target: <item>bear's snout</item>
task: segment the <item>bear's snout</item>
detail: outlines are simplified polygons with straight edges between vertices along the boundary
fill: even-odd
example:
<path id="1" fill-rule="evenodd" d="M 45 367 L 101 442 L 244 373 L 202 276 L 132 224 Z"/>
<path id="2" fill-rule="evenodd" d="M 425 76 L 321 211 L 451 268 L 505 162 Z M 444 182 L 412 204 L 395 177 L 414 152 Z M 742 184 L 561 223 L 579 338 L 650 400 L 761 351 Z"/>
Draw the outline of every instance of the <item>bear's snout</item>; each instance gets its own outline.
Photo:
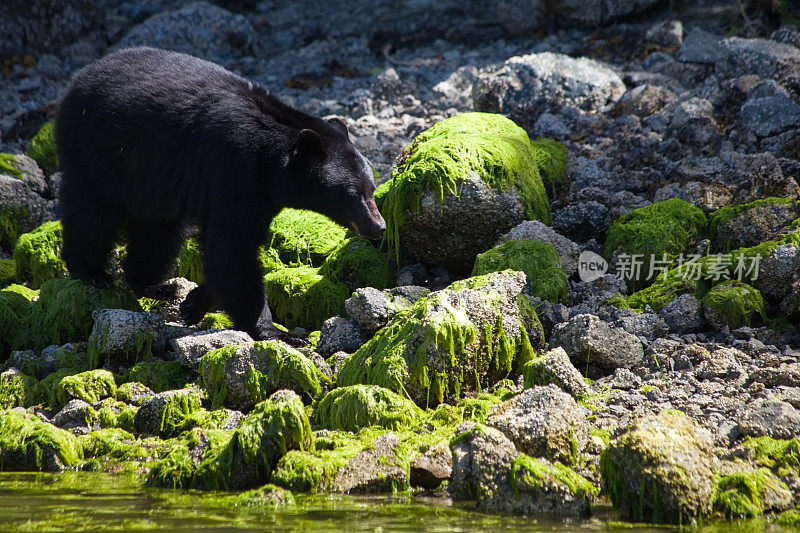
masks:
<path id="1" fill-rule="evenodd" d="M 366 205 L 365 216 L 355 224 L 356 230 L 359 234 L 372 240 L 378 239 L 386 229 L 386 223 L 377 207 L 373 198 L 368 198 L 365 202 Z"/>

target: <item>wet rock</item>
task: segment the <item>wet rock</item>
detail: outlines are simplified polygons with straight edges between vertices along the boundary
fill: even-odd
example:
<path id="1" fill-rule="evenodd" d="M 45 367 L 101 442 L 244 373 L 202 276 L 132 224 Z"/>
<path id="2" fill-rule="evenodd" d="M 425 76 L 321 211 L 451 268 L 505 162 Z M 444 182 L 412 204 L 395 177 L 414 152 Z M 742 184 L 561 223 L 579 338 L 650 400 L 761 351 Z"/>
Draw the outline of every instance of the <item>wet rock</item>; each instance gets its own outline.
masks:
<path id="1" fill-rule="evenodd" d="M 78 466 L 83 458 L 82 448 L 74 435 L 40 419 L 37 415 L 29 413 L 21 409 L 10 410 L 0 414 L 0 468 L 4 471 L 32 471 L 55 472 Z"/>
<path id="2" fill-rule="evenodd" d="M 574 58 L 560 54 L 544 53 L 513 57 L 500 64 L 488 67 L 480 71 L 473 90 L 473 99 L 477 110 L 508 114 L 516 123 L 533 125 L 537 116 L 543 111 L 567 105 L 590 111 L 599 111 L 622 96 L 625 90 L 624 84 L 617 74 L 601 63 L 587 58 Z"/>
<path id="3" fill-rule="evenodd" d="M 449 481 L 452 473 L 452 454 L 449 448 L 443 445 L 438 445 L 432 447 L 422 455 L 411 461 L 410 470 L 409 482 L 412 487 L 417 487 L 429 490 L 435 490 L 445 481 Z"/>
<path id="4" fill-rule="evenodd" d="M 681 334 L 695 332 L 701 330 L 705 324 L 705 321 L 700 302 L 694 295 L 688 294 L 683 294 L 673 300 L 660 309 L 658 314 L 664 321 L 669 331 Z"/>
<path id="5" fill-rule="evenodd" d="M 356 321 L 338 316 L 329 318 L 323 323 L 317 348 L 320 354 L 324 356 L 329 356 L 336 352 L 341 351 L 351 353 L 357 350 L 368 338 L 363 334 Z"/>
<path id="6" fill-rule="evenodd" d="M 399 463 L 394 451 L 400 444 L 398 437 L 393 433 L 388 433 L 377 438 L 370 449 L 363 450 L 350 459 L 347 464 L 338 470 L 333 480 L 331 490 L 338 493 L 355 494 L 390 493 L 408 485 L 406 466 Z"/>
<path id="7" fill-rule="evenodd" d="M 708 431 L 699 427 L 687 416 L 665 412 L 655 416 L 647 417 L 637 422 L 611 441 L 601 458 L 601 470 L 607 493 L 622 518 L 637 521 L 686 523 L 709 514 L 711 510 L 712 479 L 715 474 L 712 437 Z"/>
<path id="8" fill-rule="evenodd" d="M 78 399 L 74 399 L 69 402 L 53 417 L 52 422 L 54 425 L 63 429 L 72 429 L 83 428 L 87 431 L 92 425 L 96 416 L 95 410 L 87 402 Z"/>
<path id="9" fill-rule="evenodd" d="M 622 328 L 612 326 L 594 315 L 588 314 L 582 314 L 571 318 L 568 323 L 555 325 L 550 343 L 554 346 L 562 346 L 575 364 L 580 368 L 591 366 L 606 374 L 610 373 L 617 368 L 629 368 L 641 361 L 644 354 L 641 341 L 635 336 L 628 333 Z"/>
<path id="10" fill-rule="evenodd" d="M 800 413 L 791 404 L 778 400 L 760 399 L 752 402 L 745 407 L 738 420 L 738 430 L 744 436 L 758 437 L 767 436 L 777 439 L 791 439 L 800 435 Z"/>
<path id="11" fill-rule="evenodd" d="M 559 261 L 568 278 L 577 271 L 577 264 L 580 253 L 580 249 L 578 245 L 558 233 L 548 226 L 539 221 L 524 221 L 514 227 L 499 239 L 498 244 L 511 240 L 523 239 L 524 240 L 533 240 L 545 242 L 553 245 L 557 252 L 559 257 Z"/>
<path id="12" fill-rule="evenodd" d="M 89 351 L 90 359 L 94 358 L 96 365 L 106 364 L 113 368 L 134 363 L 141 360 L 149 359 L 155 353 L 163 353 L 164 346 L 155 344 L 157 340 L 163 341 L 159 335 L 160 329 L 164 326 L 163 318 L 153 313 L 132 311 L 120 309 L 104 309 L 93 312 L 94 325 L 89 340 Z"/>
<path id="13" fill-rule="evenodd" d="M 491 412 L 486 423 L 504 433 L 514 444 L 517 450 L 535 457 L 542 457 L 567 464 L 574 464 L 588 441 L 589 433 L 585 415 L 570 395 L 562 391 L 555 385 L 528 388 L 518 395 L 498 406 Z"/>
<path id="14" fill-rule="evenodd" d="M 156 14 L 133 28 L 121 40 L 115 48 L 146 45 L 187 53 L 212 60 L 217 60 L 245 55 L 254 51 L 258 38 L 253 27 L 246 17 L 240 14 L 234 14 L 220 7 L 204 2 L 195 2 L 179 9 Z"/>
<path id="15" fill-rule="evenodd" d="M 536 385 L 555 385 L 574 397 L 581 397 L 589 392 L 589 387 L 581 374 L 574 366 L 563 348 L 559 347 L 548 351 L 543 355 L 535 358 L 527 363 L 523 370 L 524 381 L 527 388 Z"/>
<path id="16" fill-rule="evenodd" d="M 176 353 L 176 357 L 186 368 L 196 369 L 201 358 L 207 353 L 212 350 L 227 346 L 246 346 L 253 343 L 253 339 L 247 334 L 243 332 L 231 330 L 225 330 L 221 331 L 201 332 L 190 335 L 173 339 L 169 342 L 170 348 Z"/>

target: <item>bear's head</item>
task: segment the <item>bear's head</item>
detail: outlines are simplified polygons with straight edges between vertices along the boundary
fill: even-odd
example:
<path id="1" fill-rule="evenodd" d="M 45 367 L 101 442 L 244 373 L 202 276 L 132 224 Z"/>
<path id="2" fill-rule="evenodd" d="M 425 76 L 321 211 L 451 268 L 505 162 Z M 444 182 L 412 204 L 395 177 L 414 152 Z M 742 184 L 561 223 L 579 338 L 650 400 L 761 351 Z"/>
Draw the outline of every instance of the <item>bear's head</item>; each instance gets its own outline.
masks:
<path id="1" fill-rule="evenodd" d="M 289 163 L 290 177 L 298 187 L 294 207 L 312 210 L 324 214 L 339 224 L 370 239 L 378 239 L 386 228 L 386 224 L 378 209 L 373 196 L 375 188 L 372 170 L 366 159 L 350 141 L 346 125 L 342 119 L 331 118 L 321 124 L 316 130 L 304 129 L 299 132 Z"/>

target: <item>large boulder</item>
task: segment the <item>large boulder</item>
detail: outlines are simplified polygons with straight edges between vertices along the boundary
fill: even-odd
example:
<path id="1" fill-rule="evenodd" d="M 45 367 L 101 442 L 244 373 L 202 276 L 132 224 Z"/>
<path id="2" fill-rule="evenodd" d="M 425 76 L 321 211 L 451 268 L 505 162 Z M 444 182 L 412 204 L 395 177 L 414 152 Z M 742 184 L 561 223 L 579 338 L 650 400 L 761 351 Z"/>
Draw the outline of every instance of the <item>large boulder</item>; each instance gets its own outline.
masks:
<path id="1" fill-rule="evenodd" d="M 591 314 L 581 314 L 573 317 L 566 323 L 558 324 L 554 327 L 550 345 L 563 347 L 574 364 L 579 368 L 585 368 L 589 366 L 597 370 L 602 374 L 609 374 L 618 368 L 630 368 L 642 360 L 644 353 L 642 342 L 638 337 L 625 331 L 622 327 L 612 325 Z"/>

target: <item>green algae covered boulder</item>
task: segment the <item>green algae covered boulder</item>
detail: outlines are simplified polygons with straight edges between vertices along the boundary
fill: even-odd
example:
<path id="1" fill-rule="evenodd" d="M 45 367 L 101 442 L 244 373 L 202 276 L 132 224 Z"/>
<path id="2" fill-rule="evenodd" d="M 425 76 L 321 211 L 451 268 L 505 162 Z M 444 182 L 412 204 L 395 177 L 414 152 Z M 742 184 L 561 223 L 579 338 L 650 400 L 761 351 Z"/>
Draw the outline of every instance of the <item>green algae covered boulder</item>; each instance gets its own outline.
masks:
<path id="1" fill-rule="evenodd" d="M 17 278 L 16 265 L 15 261 L 12 259 L 0 259 L 0 287 L 3 287 L 14 282 Z"/>
<path id="2" fill-rule="evenodd" d="M 566 302 L 567 296 L 567 282 L 565 273 L 559 262 L 559 257 L 553 245 L 541 241 L 521 240 L 509 240 L 501 245 L 478 255 L 472 273 L 475 276 L 509 269 L 525 272 L 527 281 L 531 284 L 531 294 L 554 303 Z"/>
<path id="3" fill-rule="evenodd" d="M 16 285 L 12 285 L 0 290 L 0 361 L 4 361 L 10 354 L 13 345 L 13 341 L 18 334 L 24 323 L 32 305 L 31 300 L 38 294 L 23 286 Z"/>
<path id="4" fill-rule="evenodd" d="M 542 177 L 543 170 L 551 184 L 563 182 L 566 174 L 566 151 L 559 145 L 548 143 L 532 143 L 524 130 L 502 115 L 486 113 L 467 113 L 446 119 L 418 135 L 400 157 L 389 184 L 381 187 L 377 195 L 387 226 L 387 238 L 390 248 L 397 249 L 401 244 L 416 260 L 442 266 L 456 272 L 469 273 L 476 255 L 491 247 L 500 236 L 525 219 L 534 219 L 550 224 L 548 199 Z"/>
<path id="5" fill-rule="evenodd" d="M 422 412 L 414 403 L 400 395 L 378 386 L 362 385 L 353 385 L 332 390 L 319 401 L 316 407 L 315 416 L 316 423 L 326 428 L 357 432 L 364 427 L 377 426 L 387 429 L 396 429 L 409 426 L 422 419 Z"/>
<path id="6" fill-rule="evenodd" d="M 29 281 L 34 289 L 38 289 L 44 282 L 51 279 L 65 277 L 67 268 L 61 258 L 62 238 L 62 230 L 60 221 L 54 221 L 45 223 L 28 233 L 23 234 L 19 237 L 15 246 L 13 255 L 16 266 L 17 275 L 20 280 Z"/>
<path id="7" fill-rule="evenodd" d="M 323 322 L 330 317 L 344 314 L 344 302 L 350 295 L 351 291 L 343 283 L 321 275 L 317 268 L 306 266 L 284 268 L 267 274 L 264 279 L 269 303 L 274 313 L 274 319 L 289 328 L 300 327 L 309 330 L 319 330 Z"/>
<path id="8" fill-rule="evenodd" d="M 95 403 L 104 398 L 115 397 L 117 388 L 113 374 L 107 370 L 99 369 L 63 377 L 58 383 L 56 391 L 56 395 L 59 405 L 64 405 L 74 399 L 79 399 L 91 404 Z"/>
<path id="9" fill-rule="evenodd" d="M 197 425 L 192 415 L 202 409 L 200 390 L 193 388 L 166 391 L 155 395 L 144 402 L 135 414 L 134 427 L 137 433 L 148 435 L 157 435 L 164 439 L 178 436 L 181 433 Z"/>
<path id="10" fill-rule="evenodd" d="M 589 498 L 597 496 L 599 491 L 591 482 L 570 468 L 559 463 L 552 463 L 544 459 L 537 459 L 521 453 L 513 462 L 511 473 L 511 486 L 520 505 L 513 510 L 520 512 L 555 515 L 589 516 Z"/>
<path id="11" fill-rule="evenodd" d="M 658 202 L 636 209 L 618 218 L 608 230 L 605 246 L 606 257 L 610 259 L 619 250 L 630 256 L 638 255 L 642 262 L 640 280 L 633 280 L 635 288 L 643 288 L 654 280 L 648 280 L 652 259 L 659 261 L 665 258 L 671 262 L 702 234 L 706 230 L 707 221 L 703 212 L 685 201 L 674 199 Z"/>
<path id="12" fill-rule="evenodd" d="M 219 430 L 210 430 L 199 428 L 193 428 L 180 437 L 167 441 L 167 449 L 162 452 L 157 461 L 151 464 L 146 484 L 151 486 L 187 489 L 193 487 L 195 474 L 204 457 L 214 456 L 231 441 L 231 432 Z"/>
<path id="13" fill-rule="evenodd" d="M 744 466 L 742 471 L 722 476 L 716 483 L 713 499 L 713 508 L 716 513 L 728 519 L 752 518 L 762 516 L 767 510 L 784 510 L 790 507 L 792 503 L 792 494 L 787 486 L 771 472 L 767 468 L 754 469 Z"/>
<path id="14" fill-rule="evenodd" d="M 0 410 L 11 409 L 15 407 L 26 407 L 32 404 L 34 387 L 36 382 L 34 378 L 21 372 L 14 368 L 12 368 L 4 372 L 0 373 Z"/>
<path id="15" fill-rule="evenodd" d="M 366 239 L 362 237 L 352 237 L 345 240 L 328 256 L 319 269 L 319 274 L 330 279 L 334 279 L 345 285 L 352 292 L 359 288 L 368 287 L 383 289 L 390 287 L 395 278 L 386 253 L 380 251 Z"/>
<path id="16" fill-rule="evenodd" d="M 235 327 L 233 321 L 227 314 L 219 312 L 213 312 L 205 314 L 198 327 L 200 330 L 218 329 L 234 329 Z"/>
<path id="17" fill-rule="evenodd" d="M 295 501 L 293 494 L 289 491 L 272 484 L 268 484 L 259 488 L 244 492 L 237 497 L 237 506 L 252 507 L 262 507 L 275 508 L 286 505 L 294 505 Z"/>
<path id="18" fill-rule="evenodd" d="M 31 349 L 38 351 L 50 345 L 86 340 L 91 332 L 93 325 L 92 311 L 103 309 L 126 309 L 134 311 L 142 311 L 141 305 L 129 290 L 117 287 L 103 288 L 92 287 L 73 279 L 55 279 L 45 282 L 41 287 L 38 300 L 31 305 L 15 338 L 13 345 L 14 349 Z"/>
<path id="19" fill-rule="evenodd" d="M 281 458 L 290 450 L 310 451 L 314 449 L 314 442 L 309 421 L 300 397 L 290 391 L 281 390 L 256 406 L 243 424 L 234 431 L 228 443 L 203 459 L 192 480 L 192 486 L 209 490 L 236 490 L 253 488 L 268 482 L 271 474 Z"/>
<path id="20" fill-rule="evenodd" d="M 199 368 L 203 384 L 215 408 L 223 405 L 237 410 L 248 411 L 255 405 L 267 399 L 269 395 L 280 389 L 290 389 L 299 394 L 308 402 L 318 398 L 322 392 L 322 386 L 331 383 L 304 354 L 279 340 L 257 342 L 247 346 L 228 346 L 210 351 L 201 358 Z"/>
<path id="21" fill-rule="evenodd" d="M 732 249 L 754 246 L 762 242 L 773 239 L 789 230 L 792 222 L 800 216 L 800 204 L 796 198 L 787 197 L 783 198 L 775 197 L 768 197 L 745 203 L 728 205 L 711 213 L 708 218 L 708 235 L 711 240 L 714 249 L 721 252 L 726 252 Z"/>
<path id="22" fill-rule="evenodd" d="M 52 173 L 59 169 L 59 164 L 54 134 L 54 121 L 49 121 L 42 126 L 32 139 L 25 153 L 34 160 L 42 170 L 47 174 Z"/>
<path id="23" fill-rule="evenodd" d="M 93 431 L 87 434 L 79 436 L 78 440 L 83 450 L 84 459 L 99 458 L 116 461 L 146 461 L 153 458 L 154 452 L 143 447 L 130 432 L 119 428 L 107 428 Z"/>
<path id="24" fill-rule="evenodd" d="M 712 480 L 715 473 L 713 455 L 713 439 L 708 431 L 698 426 L 688 417 L 679 413 L 665 412 L 641 419 L 611 441 L 601 457 L 600 468 L 606 493 L 623 519 L 641 522 L 674 523 L 687 524 L 710 515 L 712 496 Z"/>
<path id="25" fill-rule="evenodd" d="M 752 316 L 757 313 L 762 319 L 766 319 L 764 308 L 764 302 L 760 292 L 749 285 L 736 281 L 728 281 L 719 284 L 712 288 L 700 301 L 703 307 L 706 318 L 712 326 L 721 329 L 726 326 L 732 330 L 744 326 L 750 326 Z"/>
<path id="26" fill-rule="evenodd" d="M 12 410 L 0 412 L 0 471 L 58 471 L 77 466 L 83 461 L 83 450 L 76 437 L 68 431 L 60 429 L 30 413 Z"/>
<path id="27" fill-rule="evenodd" d="M 285 208 L 273 219 L 270 225 L 270 239 L 268 247 L 277 251 L 280 260 L 287 265 L 305 265 L 319 267 L 330 254 L 344 242 L 347 230 L 324 215 L 311 211 Z"/>
<path id="28" fill-rule="evenodd" d="M 191 238 L 186 241 L 180 253 L 178 260 L 178 275 L 191 281 L 198 284 L 202 284 L 205 280 L 202 259 L 202 250 L 200 245 L 195 239 Z"/>
<path id="29" fill-rule="evenodd" d="M 188 381 L 187 371 L 179 361 L 147 361 L 138 363 L 129 369 L 123 378 L 127 382 L 137 382 L 149 388 L 154 392 L 158 393 L 183 387 Z"/>
<path id="30" fill-rule="evenodd" d="M 409 308 L 399 312 L 369 341 L 343 362 L 337 377 L 337 385 L 341 387 L 359 384 L 377 385 L 411 398 L 420 407 L 432 407 L 444 402 L 457 402 L 466 392 L 483 390 L 506 377 L 514 369 L 520 370 L 525 363 L 533 358 L 534 348 L 543 342 L 541 324 L 531 304 L 521 293 L 526 277 L 522 272 L 505 271 L 472 278 L 454 283 L 444 290 L 434 292 L 418 300 Z"/>

